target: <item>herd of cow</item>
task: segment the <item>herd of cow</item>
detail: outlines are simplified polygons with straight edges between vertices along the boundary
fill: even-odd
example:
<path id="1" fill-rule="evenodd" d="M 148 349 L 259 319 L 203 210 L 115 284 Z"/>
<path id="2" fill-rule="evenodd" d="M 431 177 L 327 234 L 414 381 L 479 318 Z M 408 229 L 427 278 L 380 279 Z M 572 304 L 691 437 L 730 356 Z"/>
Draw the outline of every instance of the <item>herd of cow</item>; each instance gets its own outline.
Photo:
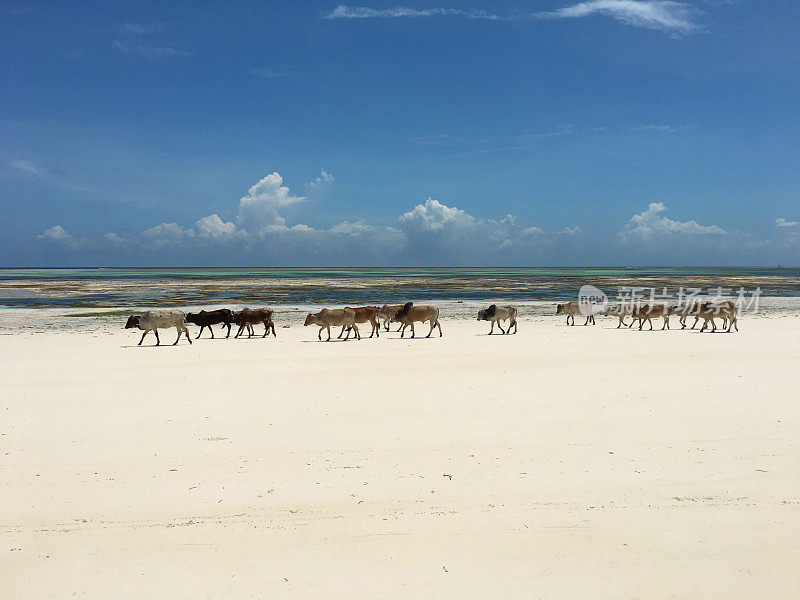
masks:
<path id="1" fill-rule="evenodd" d="M 630 316 L 632 320 L 627 326 L 631 327 L 638 321 L 640 331 L 646 322 L 653 330 L 652 319 L 663 318 L 662 330 L 670 328 L 669 319 L 671 315 L 678 315 L 682 330 L 687 327 L 686 319 L 694 315 L 695 319 L 691 329 L 694 329 L 699 320 L 703 320 L 701 332 L 710 326 L 711 331 L 717 331 L 715 319 L 722 318 L 722 328 L 730 333 L 732 326 L 738 332 L 736 302 L 729 300 L 713 300 L 703 301 L 697 300 L 675 305 L 660 303 L 622 303 L 605 308 L 601 314 L 619 317 L 618 329 L 625 324 L 625 318 Z M 594 314 L 596 314 L 594 304 L 573 301 L 565 304 L 557 304 L 557 314 L 565 314 L 569 325 L 575 325 L 575 315 L 586 316 L 585 324 L 595 324 Z"/>
<path id="2" fill-rule="evenodd" d="M 327 341 L 331 340 L 331 327 L 341 327 L 338 337 L 348 340 L 352 332 L 356 339 L 362 339 L 357 324 L 369 323 L 371 327 L 370 337 L 380 337 L 381 326 L 388 332 L 391 323 L 400 323 L 398 330 L 403 336 L 410 325 L 411 337 L 415 337 L 414 323 L 430 323 L 429 338 L 436 328 L 442 336 L 438 307 L 428 305 L 414 305 L 411 301 L 401 305 L 365 306 L 354 308 L 326 309 L 306 315 L 304 326 L 315 325 L 319 326 L 318 339 L 322 340 L 322 331 L 327 330 Z M 669 315 L 679 314 L 682 328 L 686 327 L 686 318 L 695 315 L 694 327 L 700 319 L 704 320 L 701 332 L 711 325 L 712 332 L 716 330 L 715 318 L 723 318 L 723 329 L 735 327 L 738 332 L 735 303 L 731 301 L 697 302 L 684 305 L 648 304 L 617 305 L 598 312 L 596 305 L 579 302 L 572 302 L 557 305 L 556 314 L 566 314 L 568 325 L 575 325 L 575 315 L 586 316 L 585 325 L 595 323 L 594 315 L 599 313 L 620 318 L 617 328 L 624 326 L 627 315 L 633 318 L 628 328 L 638 321 L 640 331 L 646 321 L 653 330 L 651 318 L 663 318 L 663 328 L 669 328 Z M 265 328 L 262 338 L 270 334 L 276 336 L 272 308 L 249 309 L 238 310 L 220 309 L 189 314 L 179 310 L 152 310 L 139 315 L 130 315 L 124 328 L 136 328 L 144 331 L 139 342 L 140 346 L 148 332 L 153 331 L 159 346 L 158 329 L 175 327 L 178 332 L 177 345 L 182 333 L 192 343 L 186 324 L 191 323 L 200 327 L 197 339 L 206 327 L 214 338 L 213 325 L 222 325 L 228 328 L 226 338 L 230 336 L 232 325 L 238 326 L 235 339 L 246 331 L 249 338 L 255 334 L 254 325 L 263 324 Z M 502 334 L 517 333 L 517 310 L 514 306 L 494 304 L 478 312 L 477 319 L 491 322 L 491 335 L 496 323 Z M 502 321 L 508 321 L 507 329 L 503 329 Z"/>

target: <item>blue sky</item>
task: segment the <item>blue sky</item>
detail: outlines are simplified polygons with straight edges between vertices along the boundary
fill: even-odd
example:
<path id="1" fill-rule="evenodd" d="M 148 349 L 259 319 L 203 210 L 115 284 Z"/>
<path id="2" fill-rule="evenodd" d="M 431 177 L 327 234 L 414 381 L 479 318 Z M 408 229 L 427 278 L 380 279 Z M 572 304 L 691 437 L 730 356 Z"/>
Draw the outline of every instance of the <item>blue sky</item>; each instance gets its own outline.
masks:
<path id="1" fill-rule="evenodd" d="M 0 208 L 0 266 L 353 265 L 763 265 L 800 263 L 800 43 L 800 3 L 688 2 L 612 0 L 473 3 L 399 2 L 387 3 L 240 3 L 4 2 L 0 10 Z"/>

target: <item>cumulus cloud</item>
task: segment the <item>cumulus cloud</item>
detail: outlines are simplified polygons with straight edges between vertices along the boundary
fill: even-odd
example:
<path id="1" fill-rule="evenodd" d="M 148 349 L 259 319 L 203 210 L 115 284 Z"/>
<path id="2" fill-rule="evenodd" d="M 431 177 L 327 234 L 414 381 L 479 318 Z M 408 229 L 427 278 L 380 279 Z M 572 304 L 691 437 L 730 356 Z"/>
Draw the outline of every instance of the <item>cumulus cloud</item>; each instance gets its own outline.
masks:
<path id="1" fill-rule="evenodd" d="M 124 245 L 129 241 L 124 237 L 114 232 L 109 232 L 105 234 L 104 239 L 111 244 L 116 246 L 120 246 Z"/>
<path id="2" fill-rule="evenodd" d="M 39 239 L 56 244 L 62 245 L 72 249 L 77 249 L 81 243 L 70 234 L 60 225 L 54 225 L 54 226 L 46 230 L 41 234 L 37 236 Z"/>
<path id="3" fill-rule="evenodd" d="M 305 197 L 292 195 L 287 187 L 283 185 L 283 179 L 276 171 L 261 179 L 257 184 L 249 188 L 247 195 L 239 200 L 239 210 L 236 221 L 239 226 L 247 231 L 253 232 L 261 230 L 268 226 L 285 225 L 285 219 L 279 215 L 279 210 L 286 207 L 304 201 Z"/>
<path id="4" fill-rule="evenodd" d="M 504 18 L 498 15 L 475 9 L 437 8 L 419 9 L 401 6 L 383 9 L 378 9 L 367 7 L 353 7 L 345 5 L 338 5 L 335 9 L 323 16 L 328 19 L 356 19 L 379 18 L 417 18 L 443 16 L 461 17 L 470 19 L 497 20 Z"/>
<path id="5" fill-rule="evenodd" d="M 565 237 L 562 231 L 549 231 L 537 226 L 522 227 L 515 215 L 508 215 L 499 219 L 480 219 L 454 206 L 449 206 L 429 197 L 425 203 L 419 204 L 398 218 L 399 227 L 408 240 L 403 255 L 416 263 L 425 260 L 442 264 L 504 264 L 510 261 L 517 262 L 530 260 L 546 248 L 552 249 Z"/>
<path id="6" fill-rule="evenodd" d="M 596 15 L 607 16 L 627 25 L 671 32 L 688 33 L 695 30 L 699 27 L 693 20 L 696 10 L 686 3 L 667 0 L 590 0 L 548 12 L 536 13 L 535 17 L 555 19 L 581 18 Z"/>
<path id="7" fill-rule="evenodd" d="M 783 218 L 775 218 L 775 226 L 779 228 L 793 227 L 797 226 L 800 222 L 796 221 L 789 221 Z"/>
<path id="8" fill-rule="evenodd" d="M 237 233 L 237 226 L 232 222 L 224 222 L 216 213 L 200 219 L 195 223 L 195 229 L 198 236 L 211 238 L 219 240 L 224 239 L 228 239 Z"/>
<path id="9" fill-rule="evenodd" d="M 185 241 L 194 237 L 194 231 L 184 229 L 176 223 L 164 223 L 150 228 L 144 231 L 141 235 L 145 246 L 152 249 L 158 249 L 171 246 L 174 247 L 181 245 Z"/>
<path id="10" fill-rule="evenodd" d="M 129 252 L 138 265 L 143 260 L 174 262 L 241 264 L 251 262 L 304 265 L 345 264 L 530 264 L 542 249 L 558 250 L 560 243 L 566 248 L 581 232 L 579 226 L 550 231 L 534 225 L 523 226 L 514 215 L 493 219 L 479 218 L 456 206 L 450 206 L 430 197 L 398 215 L 393 225 L 374 225 L 362 220 L 343 220 L 328 228 L 320 228 L 304 223 L 288 224 L 283 210 L 306 200 L 291 191 L 277 172 L 267 175 L 251 187 L 238 203 L 238 211 L 232 220 L 224 220 L 218 212 L 201 218 L 188 226 L 174 222 L 158 224 L 128 238 L 108 232 L 100 242 L 107 248 Z M 66 244 L 78 244 L 59 225 L 39 236 Z M 332 182 L 334 177 L 323 169 L 318 177 L 308 184 L 314 189 Z"/>
<path id="11" fill-rule="evenodd" d="M 651 241 L 659 239 L 681 237 L 716 236 L 726 234 L 724 230 L 715 225 L 701 225 L 693 220 L 684 222 L 672 220 L 660 214 L 667 210 L 663 203 L 650 203 L 647 210 L 632 216 L 619 235 L 623 242 L 644 241 Z"/>
<path id="12" fill-rule="evenodd" d="M 412 210 L 403 214 L 399 218 L 400 223 L 407 227 L 423 231 L 465 231 L 474 227 L 477 222 L 475 218 L 455 207 L 449 207 L 429 197 L 424 204 L 419 204 Z"/>

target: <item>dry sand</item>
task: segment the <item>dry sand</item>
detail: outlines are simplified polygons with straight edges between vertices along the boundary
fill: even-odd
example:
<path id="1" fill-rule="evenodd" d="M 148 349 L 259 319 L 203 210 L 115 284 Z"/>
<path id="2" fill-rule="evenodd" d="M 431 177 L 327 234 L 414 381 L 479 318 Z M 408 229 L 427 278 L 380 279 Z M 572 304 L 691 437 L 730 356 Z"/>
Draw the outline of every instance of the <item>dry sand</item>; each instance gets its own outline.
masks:
<path id="1" fill-rule="evenodd" d="M 316 328 L 303 328 L 300 313 L 285 313 L 276 339 L 182 341 L 178 347 L 135 347 L 139 333 L 120 329 L 124 319 L 63 319 L 57 310 L 4 310 L 0 316 L 0 447 L 4 455 L 0 467 L 0 597 L 13 599 L 84 598 L 271 598 L 325 599 L 414 598 L 688 598 L 800 598 L 800 324 L 795 311 L 740 319 L 740 334 L 616 330 L 616 319 L 599 318 L 597 327 L 565 327 L 562 318 L 532 314 L 521 318 L 517 336 L 486 336 L 487 324 L 442 316 L 443 338 L 400 340 L 396 333 L 358 342 L 317 343 Z M 171 344 L 175 330 L 161 334 Z"/>

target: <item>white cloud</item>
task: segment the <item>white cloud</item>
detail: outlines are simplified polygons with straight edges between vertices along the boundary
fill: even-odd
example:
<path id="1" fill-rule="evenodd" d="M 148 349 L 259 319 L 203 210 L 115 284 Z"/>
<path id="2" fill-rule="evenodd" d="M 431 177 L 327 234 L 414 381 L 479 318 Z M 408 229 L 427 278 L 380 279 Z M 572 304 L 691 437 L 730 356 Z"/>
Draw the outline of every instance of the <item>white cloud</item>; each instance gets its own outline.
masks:
<path id="1" fill-rule="evenodd" d="M 197 236 L 213 238 L 217 240 L 223 240 L 228 239 L 237 233 L 237 226 L 232 222 L 225 222 L 216 214 L 211 215 L 200 219 L 194 224 Z"/>
<path id="2" fill-rule="evenodd" d="M 307 184 L 308 188 L 315 192 L 318 192 L 322 190 L 327 186 L 333 183 L 335 180 L 334 176 L 329 173 L 324 169 L 322 168 L 320 176 L 315 179 Z"/>
<path id="3" fill-rule="evenodd" d="M 636 128 L 637 130 L 644 131 L 653 131 L 661 133 L 673 133 L 677 130 L 673 126 L 664 124 L 660 125 L 654 124 L 649 124 L 647 125 L 642 125 Z"/>
<path id="4" fill-rule="evenodd" d="M 567 226 L 558 232 L 563 235 L 570 236 L 578 236 L 583 235 L 583 231 L 580 226 L 570 227 Z"/>
<path id="5" fill-rule="evenodd" d="M 344 220 L 329 228 L 318 228 L 302 223 L 288 225 L 283 210 L 304 200 L 302 196 L 293 195 L 278 173 L 270 173 L 248 189 L 248 193 L 240 199 L 236 218 L 226 222 L 216 213 L 198 219 L 188 228 L 175 222 L 159 224 L 127 239 L 115 233 L 106 233 L 103 242 L 118 249 L 170 261 L 219 261 L 219 255 L 212 250 L 224 245 L 224 260 L 233 264 L 253 261 L 282 264 L 487 264 L 531 263 L 546 248 L 557 251 L 569 243 L 566 239 L 581 232 L 578 227 L 549 232 L 538 226 L 523 227 L 512 214 L 495 220 L 478 218 L 461 209 L 430 198 L 398 216 L 396 226 L 371 225 L 363 220 Z M 72 244 L 70 235 L 57 227 L 40 236 Z M 308 184 L 313 187 L 332 182 L 334 177 L 323 169 L 318 178 Z"/>
<path id="6" fill-rule="evenodd" d="M 26 160 L 16 160 L 9 163 L 13 168 L 35 175 L 39 175 L 40 171 L 35 164 L 30 161 Z"/>
<path id="7" fill-rule="evenodd" d="M 796 221 L 788 221 L 783 218 L 775 218 L 775 226 L 779 228 L 793 227 L 797 226 L 800 222 Z"/>
<path id="8" fill-rule="evenodd" d="M 121 246 L 127 244 L 128 240 L 124 237 L 114 232 L 109 232 L 105 234 L 104 239 L 112 244 L 116 246 Z"/>
<path id="9" fill-rule="evenodd" d="M 634 215 L 619 234 L 622 242 L 643 241 L 653 241 L 659 239 L 677 237 L 687 237 L 724 235 L 726 231 L 715 225 L 701 225 L 693 220 L 684 222 L 672 220 L 659 214 L 667 209 L 661 202 L 651 203 L 646 211 Z"/>
<path id="10" fill-rule="evenodd" d="M 194 231 L 190 230 L 185 230 L 176 223 L 164 223 L 150 228 L 146 230 L 141 234 L 145 246 L 154 249 L 158 249 L 166 247 L 173 247 L 181 245 L 185 241 L 194 237 Z"/>
<path id="11" fill-rule="evenodd" d="M 288 187 L 283 186 L 282 177 L 276 172 L 272 173 L 263 178 L 249 189 L 247 195 L 240 199 L 239 210 L 236 220 L 239 227 L 251 232 L 261 230 L 270 225 L 285 225 L 285 219 L 279 215 L 279 209 L 304 201 L 305 197 L 291 195 Z"/>
<path id="12" fill-rule="evenodd" d="M 693 20 L 695 9 L 685 3 L 668 0 L 589 0 L 549 12 L 536 13 L 535 17 L 556 19 L 569 18 L 579 18 L 597 15 L 607 16 L 627 25 L 667 31 L 686 33 L 696 30 L 698 26 Z"/>
<path id="13" fill-rule="evenodd" d="M 402 214 L 399 218 L 401 225 L 411 228 L 425 231 L 466 230 L 475 226 L 477 222 L 475 218 L 460 209 L 453 207 L 449 207 L 429 197 L 425 203 L 415 206 L 412 211 Z"/>
<path id="14" fill-rule="evenodd" d="M 77 240 L 60 225 L 54 225 L 54 226 L 46 230 L 41 234 L 37 236 L 40 239 L 53 243 L 60 244 L 72 249 L 77 249 L 80 245 L 80 241 Z"/>
<path id="15" fill-rule="evenodd" d="M 494 20 L 500 20 L 504 17 L 481 10 L 473 9 L 439 8 L 419 9 L 401 6 L 385 9 L 378 9 L 367 7 L 353 7 L 345 5 L 338 5 L 335 9 L 323 16 L 328 19 L 336 19 L 340 18 L 349 19 L 384 18 L 416 18 L 442 16 L 453 16 L 471 19 Z"/>
<path id="16" fill-rule="evenodd" d="M 113 40 L 112 45 L 119 51 L 128 55 L 138 55 L 153 60 L 165 60 L 188 56 L 189 52 L 173 47 L 166 43 L 154 40 L 153 36 L 161 32 L 165 28 L 165 23 L 140 24 L 134 23 L 126 23 L 119 29 L 120 39 Z"/>

